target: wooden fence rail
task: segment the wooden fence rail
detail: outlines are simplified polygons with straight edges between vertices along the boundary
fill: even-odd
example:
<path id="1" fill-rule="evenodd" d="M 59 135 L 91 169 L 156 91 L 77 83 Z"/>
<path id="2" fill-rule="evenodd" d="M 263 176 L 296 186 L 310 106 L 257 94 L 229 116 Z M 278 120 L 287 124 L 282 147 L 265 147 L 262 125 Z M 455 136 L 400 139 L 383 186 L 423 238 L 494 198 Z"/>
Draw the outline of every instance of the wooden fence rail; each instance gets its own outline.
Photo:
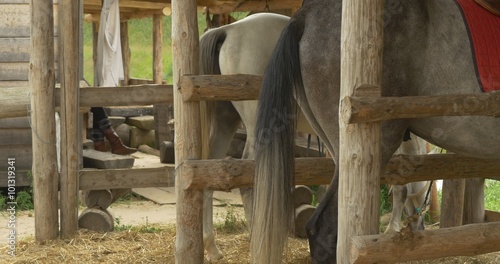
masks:
<path id="1" fill-rule="evenodd" d="M 390 161 L 381 177 L 381 182 L 385 183 L 402 185 L 411 182 L 429 180 L 471 178 L 481 177 L 492 178 L 497 177 L 500 170 L 500 160 L 478 159 L 451 154 L 436 154 L 434 155 L 395 155 Z M 228 191 L 235 188 L 252 186 L 255 162 L 251 160 L 221 159 L 223 160 L 186 160 L 183 164 L 184 189 L 208 189 Z M 296 184 L 307 185 L 329 184 L 333 175 L 335 168 L 332 158 L 296 158 L 296 165 L 295 180 Z"/>

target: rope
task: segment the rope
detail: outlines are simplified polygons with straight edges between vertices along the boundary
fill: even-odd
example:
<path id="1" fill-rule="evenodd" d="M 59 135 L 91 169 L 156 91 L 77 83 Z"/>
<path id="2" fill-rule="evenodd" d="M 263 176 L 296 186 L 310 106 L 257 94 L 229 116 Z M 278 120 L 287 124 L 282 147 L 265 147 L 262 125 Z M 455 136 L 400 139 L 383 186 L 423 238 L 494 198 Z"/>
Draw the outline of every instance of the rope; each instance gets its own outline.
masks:
<path id="1" fill-rule="evenodd" d="M 428 212 L 429 208 L 429 204 L 427 202 L 431 200 L 429 200 L 431 189 L 432 189 L 432 185 L 434 181 L 430 181 L 426 186 L 413 195 L 412 193 L 412 198 L 414 198 L 417 194 L 421 194 L 426 188 L 428 186 L 426 194 L 424 201 L 420 207 L 416 204 L 415 199 L 412 200 L 414 204 L 416 207 L 416 213 L 412 215 L 407 217 L 405 221 L 403 221 L 403 225 L 407 225 L 411 222 L 416 221 L 418 220 L 420 216 L 424 215 Z"/>

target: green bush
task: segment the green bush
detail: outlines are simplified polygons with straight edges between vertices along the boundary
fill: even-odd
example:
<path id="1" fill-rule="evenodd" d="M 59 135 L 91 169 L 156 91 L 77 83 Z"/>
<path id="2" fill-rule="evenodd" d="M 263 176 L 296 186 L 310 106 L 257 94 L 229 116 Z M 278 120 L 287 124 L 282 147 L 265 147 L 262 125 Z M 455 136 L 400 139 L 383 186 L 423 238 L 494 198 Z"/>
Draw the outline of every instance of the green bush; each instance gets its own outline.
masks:
<path id="1" fill-rule="evenodd" d="M 493 211 L 500 211 L 500 181 L 492 180 L 488 180 L 488 178 L 485 182 L 485 209 Z"/>
<path id="2" fill-rule="evenodd" d="M 4 209 L 6 205 L 6 197 L 0 194 L 0 209 Z"/>
<path id="3" fill-rule="evenodd" d="M 34 209 L 33 201 L 32 196 L 29 192 L 25 191 L 21 191 L 19 192 L 18 192 L 16 197 L 17 207 L 20 210 L 30 210 Z"/>

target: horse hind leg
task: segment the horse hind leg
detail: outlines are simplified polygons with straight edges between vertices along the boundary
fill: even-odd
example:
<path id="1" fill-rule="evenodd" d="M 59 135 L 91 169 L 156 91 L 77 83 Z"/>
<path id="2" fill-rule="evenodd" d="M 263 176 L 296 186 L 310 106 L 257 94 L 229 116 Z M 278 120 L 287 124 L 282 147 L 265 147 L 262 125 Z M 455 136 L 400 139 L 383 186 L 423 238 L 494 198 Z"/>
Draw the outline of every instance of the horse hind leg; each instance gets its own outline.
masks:
<path id="1" fill-rule="evenodd" d="M 226 154 L 232 139 L 241 121 L 239 115 L 234 109 L 230 102 L 217 102 L 216 104 L 212 104 L 209 109 L 210 114 L 209 115 L 211 127 L 208 156 L 209 159 L 217 159 L 224 158 Z M 210 261 L 218 260 L 224 257 L 223 255 L 217 246 L 215 241 L 215 237 L 213 225 L 213 191 L 205 190 L 204 195 L 203 222 L 203 233 L 204 247 L 207 253 L 207 259 Z"/>
<path id="2" fill-rule="evenodd" d="M 215 236 L 213 226 L 213 191 L 206 190 L 204 193 L 203 229 L 203 236 L 204 248 L 207 253 L 207 259 L 210 261 L 218 260 L 224 257 L 215 242 Z"/>
<path id="3" fill-rule="evenodd" d="M 395 233 L 400 231 L 401 227 L 401 219 L 407 195 L 407 187 L 404 185 L 394 185 L 392 187 L 393 203 L 393 207 L 389 223 L 384 233 Z"/>
<path id="4" fill-rule="evenodd" d="M 247 136 L 245 144 L 242 155 L 242 159 L 254 159 L 255 155 L 254 154 L 255 130 L 257 119 L 256 113 L 258 104 L 257 101 L 246 101 L 242 102 L 233 102 L 233 105 L 241 118 L 244 125 L 245 125 Z M 249 229 L 251 230 L 253 214 L 253 188 L 249 187 L 240 188 L 240 192 L 242 200 L 245 216 Z"/>

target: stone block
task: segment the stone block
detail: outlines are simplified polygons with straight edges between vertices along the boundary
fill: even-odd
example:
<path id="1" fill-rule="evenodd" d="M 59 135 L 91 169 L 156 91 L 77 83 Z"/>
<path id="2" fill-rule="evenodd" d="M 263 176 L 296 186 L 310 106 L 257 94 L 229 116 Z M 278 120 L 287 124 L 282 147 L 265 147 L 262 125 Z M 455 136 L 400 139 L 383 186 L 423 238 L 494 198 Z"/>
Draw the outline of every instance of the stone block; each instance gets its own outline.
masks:
<path id="1" fill-rule="evenodd" d="M 175 147 L 173 142 L 169 141 L 165 141 L 160 144 L 160 162 L 163 163 L 174 164 L 175 162 Z"/>
<path id="2" fill-rule="evenodd" d="M 124 123 L 114 128 L 117 134 L 125 145 L 130 146 L 130 126 Z"/>
<path id="3" fill-rule="evenodd" d="M 125 117 L 119 116 L 108 116 L 108 118 L 110 121 L 112 126 L 115 128 L 123 124 L 124 122 L 125 124 L 126 119 Z"/>
<path id="4" fill-rule="evenodd" d="M 155 127 L 154 116 L 146 115 L 144 116 L 129 117 L 126 119 L 126 123 L 132 126 L 134 126 L 140 129 L 145 130 L 155 130 Z"/>
<path id="5" fill-rule="evenodd" d="M 143 130 L 133 126 L 130 126 L 130 147 L 134 148 L 138 148 L 139 146 L 144 144 L 154 146 L 155 144 L 155 131 L 153 130 Z"/>
<path id="6" fill-rule="evenodd" d="M 149 115 L 153 115 L 153 106 L 122 106 L 120 107 L 105 107 L 106 113 L 107 111 L 108 116 L 118 116 L 127 117 L 136 116 Z"/>

